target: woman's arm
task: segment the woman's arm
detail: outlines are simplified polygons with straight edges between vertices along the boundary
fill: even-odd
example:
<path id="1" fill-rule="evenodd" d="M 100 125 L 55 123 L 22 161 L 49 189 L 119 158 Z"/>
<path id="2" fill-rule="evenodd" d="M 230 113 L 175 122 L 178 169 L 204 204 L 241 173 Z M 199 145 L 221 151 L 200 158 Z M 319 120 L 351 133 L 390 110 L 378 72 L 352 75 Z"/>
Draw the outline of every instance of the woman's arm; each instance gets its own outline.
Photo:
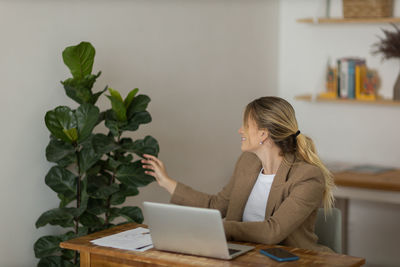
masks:
<path id="1" fill-rule="evenodd" d="M 153 170 L 144 172 L 155 177 L 159 185 L 167 189 L 172 195 L 170 202 L 175 204 L 198 207 L 217 209 L 221 212 L 222 217 L 225 217 L 228 208 L 231 192 L 234 184 L 235 174 L 232 176 L 228 184 L 216 195 L 211 195 L 197 191 L 188 186 L 177 182 L 169 177 L 166 172 L 164 164 L 160 160 L 153 156 L 144 154 L 144 158 L 148 159 L 141 162 L 149 165 L 143 165 L 143 168 Z M 235 167 L 235 173 L 237 169 L 239 164 L 244 157 L 245 153 L 239 157 Z"/>
<path id="2" fill-rule="evenodd" d="M 286 238 L 308 218 L 312 212 L 314 210 L 320 206 L 322 200 L 324 189 L 324 181 L 322 175 L 315 174 L 315 171 L 313 176 L 305 175 L 304 178 L 294 184 L 289 196 L 285 199 L 271 217 L 261 222 L 248 222 L 226 221 L 224 222 L 224 226 L 226 235 L 229 240 L 247 241 L 251 242 L 267 244 L 277 244 Z"/>
<path id="3" fill-rule="evenodd" d="M 197 191 L 179 182 L 172 197 L 170 201 L 171 203 L 188 206 L 207 208 L 218 209 L 221 213 L 222 217 L 225 217 L 229 203 L 230 197 L 234 182 L 234 177 L 232 177 L 227 185 L 216 195 L 211 195 Z"/>

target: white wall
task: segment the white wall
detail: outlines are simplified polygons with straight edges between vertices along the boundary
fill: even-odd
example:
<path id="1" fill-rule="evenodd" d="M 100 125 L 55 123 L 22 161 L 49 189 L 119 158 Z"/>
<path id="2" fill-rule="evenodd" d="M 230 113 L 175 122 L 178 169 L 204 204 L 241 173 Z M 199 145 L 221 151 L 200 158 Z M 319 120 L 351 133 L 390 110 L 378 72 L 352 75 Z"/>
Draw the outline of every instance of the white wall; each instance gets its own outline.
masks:
<path id="1" fill-rule="evenodd" d="M 389 25 L 365 24 L 349 24 L 313 25 L 296 23 L 296 19 L 306 17 L 319 16 L 323 14 L 323 5 L 325 1 L 311 0 L 294 1 L 282 0 L 280 4 L 279 43 L 279 95 L 292 100 L 296 110 L 300 130 L 314 139 L 321 156 L 325 161 L 337 161 L 355 163 L 367 163 L 390 166 L 400 167 L 400 158 L 399 123 L 400 111 L 399 107 L 329 103 L 310 103 L 293 100 L 295 95 L 323 91 L 325 68 L 329 56 L 333 63 L 338 57 L 358 56 L 367 58 L 367 65 L 378 70 L 382 79 L 381 94 L 391 98 L 393 85 L 399 71 L 399 62 L 395 60 L 381 62 L 381 56 L 371 56 L 371 45 L 378 41 L 377 35 L 382 36 L 380 28 L 391 29 Z M 354 201 L 350 203 L 349 254 L 366 258 L 368 266 L 391 266 L 398 265 L 398 258 L 400 233 L 398 229 L 400 221 L 400 206 L 358 201 Z M 341 1 L 332 0 L 332 16 L 339 16 L 342 10 Z M 395 15 L 400 16 L 400 1 L 395 1 Z"/>
<path id="2" fill-rule="evenodd" d="M 149 110 L 153 117 L 153 122 L 131 136 L 138 139 L 150 133 L 159 141 L 161 149 L 160 158 L 165 161 L 170 175 L 201 190 L 215 193 L 223 186 L 233 171 L 233 165 L 240 152 L 240 140 L 236 130 L 240 127 L 242 108 L 251 100 L 259 96 L 277 93 L 278 31 L 278 2 L 270 0 L 213 0 L 71 1 L 36 1 L 0 1 L 0 77 L 3 94 L 0 98 L 0 145 L 2 152 L 0 158 L 2 172 L 0 192 L 1 213 L 0 230 L 0 266 L 34 266 L 33 244 L 40 236 L 60 232 L 59 228 L 47 226 L 38 230 L 33 225 L 41 213 L 58 205 L 56 195 L 44 184 L 44 176 L 52 165 L 46 162 L 44 154 L 49 135 L 43 120 L 46 111 L 60 105 L 77 106 L 65 96 L 59 81 L 69 77 L 68 71 L 62 62 L 61 53 L 66 46 L 76 44 L 83 40 L 90 41 L 97 49 L 94 71 L 102 70 L 103 74 L 96 86 L 97 91 L 107 84 L 125 95 L 130 89 L 138 87 L 152 98 Z M 169 195 L 154 184 L 143 190 L 136 200 L 131 200 L 132 205 L 144 200 L 168 202 Z M 99 101 L 102 107 L 109 107 L 104 97 Z"/>

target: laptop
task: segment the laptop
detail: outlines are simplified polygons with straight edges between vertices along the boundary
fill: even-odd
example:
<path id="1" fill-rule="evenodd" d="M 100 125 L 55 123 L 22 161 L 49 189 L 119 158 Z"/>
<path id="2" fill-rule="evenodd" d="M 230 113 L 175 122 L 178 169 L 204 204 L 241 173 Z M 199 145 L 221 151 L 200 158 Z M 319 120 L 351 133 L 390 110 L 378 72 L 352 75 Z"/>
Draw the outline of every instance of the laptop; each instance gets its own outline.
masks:
<path id="1" fill-rule="evenodd" d="M 149 202 L 143 202 L 145 216 L 150 230 L 150 233 L 153 243 L 155 249 L 162 250 L 222 259 L 232 259 L 253 249 L 255 247 L 228 243 L 227 243 L 224 231 L 221 215 L 218 210 L 183 206 Z"/>

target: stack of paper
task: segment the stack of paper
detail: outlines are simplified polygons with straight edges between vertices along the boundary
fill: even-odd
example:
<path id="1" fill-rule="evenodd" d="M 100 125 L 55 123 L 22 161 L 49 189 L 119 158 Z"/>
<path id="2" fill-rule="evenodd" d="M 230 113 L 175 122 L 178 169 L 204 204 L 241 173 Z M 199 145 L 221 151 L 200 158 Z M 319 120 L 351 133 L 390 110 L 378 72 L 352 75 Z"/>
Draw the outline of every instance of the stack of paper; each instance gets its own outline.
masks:
<path id="1" fill-rule="evenodd" d="M 97 239 L 90 241 L 96 245 L 109 247 L 128 250 L 139 251 L 144 251 L 153 248 L 153 246 L 150 234 L 149 229 L 139 227 L 134 229 L 126 231 L 116 234 Z"/>

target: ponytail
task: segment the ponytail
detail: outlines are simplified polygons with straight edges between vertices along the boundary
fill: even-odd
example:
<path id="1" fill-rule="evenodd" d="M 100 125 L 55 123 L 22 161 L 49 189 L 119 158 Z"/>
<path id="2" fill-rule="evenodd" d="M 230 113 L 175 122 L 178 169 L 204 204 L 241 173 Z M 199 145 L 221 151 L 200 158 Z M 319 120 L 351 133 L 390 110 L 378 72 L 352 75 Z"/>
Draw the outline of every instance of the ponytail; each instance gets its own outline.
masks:
<path id="1" fill-rule="evenodd" d="M 300 134 L 297 138 L 297 148 L 296 152 L 298 157 L 309 163 L 318 167 L 321 171 L 325 179 L 325 189 L 323 197 L 323 204 L 324 208 L 325 216 L 331 212 L 334 202 L 333 190 L 335 186 L 333 176 L 332 174 L 324 165 L 317 154 L 314 143 L 310 137 Z"/>

